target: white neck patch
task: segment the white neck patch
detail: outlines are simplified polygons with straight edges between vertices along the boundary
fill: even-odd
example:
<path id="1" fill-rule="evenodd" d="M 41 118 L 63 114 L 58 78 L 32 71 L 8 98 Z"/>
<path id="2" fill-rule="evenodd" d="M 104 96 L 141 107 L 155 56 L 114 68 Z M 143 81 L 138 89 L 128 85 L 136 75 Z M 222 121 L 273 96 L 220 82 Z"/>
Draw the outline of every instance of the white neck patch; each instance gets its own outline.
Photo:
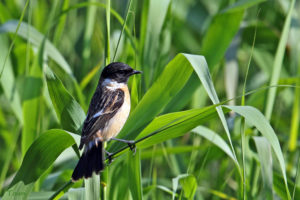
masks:
<path id="1" fill-rule="evenodd" d="M 125 83 L 119 83 L 111 79 L 107 78 L 102 82 L 102 86 L 105 87 L 110 90 L 114 90 L 122 88 L 125 86 Z"/>

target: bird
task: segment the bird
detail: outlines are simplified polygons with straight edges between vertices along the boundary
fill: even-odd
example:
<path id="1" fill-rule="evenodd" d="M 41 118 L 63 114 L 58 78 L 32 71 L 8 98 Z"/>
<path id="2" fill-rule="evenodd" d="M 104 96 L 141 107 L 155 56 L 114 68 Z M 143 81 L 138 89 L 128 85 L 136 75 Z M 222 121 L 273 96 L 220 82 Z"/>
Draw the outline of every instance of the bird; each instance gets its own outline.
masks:
<path id="1" fill-rule="evenodd" d="M 127 83 L 130 76 L 142 73 L 141 71 L 135 70 L 125 63 L 117 62 L 112 62 L 103 69 L 96 89 L 90 103 L 85 121 L 84 121 L 81 133 L 81 139 L 79 149 L 85 148 L 72 174 L 72 181 L 74 182 L 82 178 L 88 178 L 92 176 L 93 172 L 97 174 L 105 168 L 104 157 L 105 151 L 108 155 L 110 152 L 106 152 L 103 147 L 103 143 L 110 140 L 116 140 L 127 143 L 132 150 L 132 141 L 129 141 L 115 138 L 119 133 L 124 125 L 130 113 L 130 95 Z"/>

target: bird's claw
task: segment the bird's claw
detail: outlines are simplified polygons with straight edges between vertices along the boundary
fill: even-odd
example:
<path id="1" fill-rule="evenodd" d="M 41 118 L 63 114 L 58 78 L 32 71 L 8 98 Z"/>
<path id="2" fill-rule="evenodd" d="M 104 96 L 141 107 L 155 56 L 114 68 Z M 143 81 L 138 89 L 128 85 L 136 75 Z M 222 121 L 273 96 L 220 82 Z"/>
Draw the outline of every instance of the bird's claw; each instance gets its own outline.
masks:
<path id="1" fill-rule="evenodd" d="M 113 159 L 113 154 L 105 150 L 106 156 L 108 160 L 108 165 L 109 165 L 113 162 L 114 158 Z"/>
<path id="2" fill-rule="evenodd" d="M 135 141 L 128 141 L 128 145 L 130 149 L 133 153 L 134 155 L 136 152 L 136 148 Z"/>

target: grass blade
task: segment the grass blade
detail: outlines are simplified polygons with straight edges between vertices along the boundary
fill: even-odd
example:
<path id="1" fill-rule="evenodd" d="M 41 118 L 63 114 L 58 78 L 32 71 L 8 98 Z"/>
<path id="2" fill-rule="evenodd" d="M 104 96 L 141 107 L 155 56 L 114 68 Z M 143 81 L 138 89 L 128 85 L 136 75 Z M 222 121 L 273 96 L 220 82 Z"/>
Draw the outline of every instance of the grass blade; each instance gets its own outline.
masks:
<path id="1" fill-rule="evenodd" d="M 99 178 L 100 176 L 93 173 L 92 177 L 84 180 L 85 184 L 85 199 L 92 200 L 99 200 L 100 198 L 100 180 Z"/>
<path id="2" fill-rule="evenodd" d="M 29 40 L 34 46 L 39 47 L 45 37 L 33 27 L 24 22 L 22 22 L 17 33 L 17 34 L 23 38 Z M 55 61 L 62 69 L 63 70 L 71 76 L 72 76 L 72 72 L 70 67 L 69 65 L 61 54 L 49 40 L 46 40 L 45 47 L 45 54 Z M 10 20 L 3 24 L 0 28 L 0 33 L 11 33 L 15 32 L 18 26 L 18 21 L 14 20 Z"/>
<path id="3" fill-rule="evenodd" d="M 8 52 L 8 40 L 6 36 L 2 34 L 0 34 L 1 51 L 0 58 L 0 63 L 1 67 L 3 65 L 4 69 L 3 70 L 3 75 L 0 80 L 1 85 L 3 89 L 4 94 L 9 101 L 12 110 L 18 120 L 21 124 L 23 124 L 22 111 L 21 102 L 19 94 L 17 90 L 16 89 L 16 83 L 13 71 L 12 63 L 11 62 L 10 57 L 8 57 L 4 67 L 5 59 L 4 54 L 5 56 Z"/>
<path id="4" fill-rule="evenodd" d="M 185 178 L 189 176 L 188 174 L 183 174 L 179 175 L 175 178 L 172 179 L 172 185 L 173 189 L 172 200 L 176 200 L 175 199 L 176 192 L 178 188 L 178 184 L 180 179 Z"/>
<path id="5" fill-rule="evenodd" d="M 196 179 L 193 175 L 187 174 L 182 174 L 180 175 L 179 175 L 175 178 L 172 179 L 173 190 L 172 199 L 174 200 L 175 198 L 176 192 L 178 187 L 178 183 L 180 183 L 182 187 L 182 189 L 184 193 L 184 197 L 190 200 L 193 199 L 197 188 L 197 184 Z M 181 198 L 181 194 L 179 198 L 180 200 Z"/>
<path id="6" fill-rule="evenodd" d="M 273 199 L 273 191 L 272 187 L 273 183 L 273 172 L 272 165 L 273 167 L 272 160 L 272 155 L 270 143 L 267 140 L 267 139 L 263 137 L 259 137 L 255 136 L 254 139 L 255 144 L 257 149 L 258 155 L 260 161 L 261 167 L 261 172 L 263 179 L 264 185 L 264 189 L 262 189 L 262 198 L 267 199 Z"/>
<path id="7" fill-rule="evenodd" d="M 86 23 L 85 24 L 86 26 L 84 30 L 83 43 L 82 57 L 83 59 L 83 66 L 81 69 L 82 74 L 86 74 L 88 68 L 91 63 L 88 61 L 90 61 L 91 49 L 91 45 L 92 37 L 94 29 L 94 23 L 95 25 L 97 7 L 93 6 L 89 6 L 87 9 Z M 93 2 L 95 0 L 89 0 L 89 2 Z"/>
<path id="8" fill-rule="evenodd" d="M 287 17 L 286 17 L 284 25 L 280 39 L 277 49 L 273 65 L 273 69 L 270 82 L 270 85 L 277 85 L 280 75 L 284 56 L 285 52 L 285 49 L 287 42 L 288 39 L 293 10 L 295 2 L 295 0 L 292 0 L 290 4 L 290 5 Z M 276 95 L 277 87 L 275 87 L 269 89 L 267 98 L 265 114 L 267 119 L 270 120 L 274 105 Z"/>
<path id="9" fill-rule="evenodd" d="M 216 116 L 215 110 L 216 106 L 210 106 L 203 108 L 199 109 L 195 109 L 167 114 L 160 116 L 156 118 L 141 132 L 137 138 L 137 141 L 142 140 L 136 145 L 141 148 L 145 148 L 162 142 L 173 138 L 181 136 L 185 134 L 197 126 L 212 118 Z"/>
<path id="10" fill-rule="evenodd" d="M 113 56 L 112 62 L 114 62 L 118 51 L 119 46 L 123 33 L 125 29 L 129 13 L 129 12 L 131 8 L 131 6 L 132 0 L 129 0 L 128 7 L 126 14 L 126 15 L 123 26 L 122 25 L 122 30 L 121 30 L 119 38 L 117 42 L 116 48 Z"/>
<path id="11" fill-rule="evenodd" d="M 53 40 L 54 45 L 57 46 L 58 43 L 61 38 L 63 32 L 66 24 L 66 17 L 65 15 L 61 17 L 58 22 L 56 28 L 54 35 Z M 70 3 L 70 0 L 64 0 L 63 3 L 62 8 L 60 9 L 64 10 L 68 8 Z"/>
<path id="12" fill-rule="evenodd" d="M 208 140 L 218 147 L 232 159 L 236 165 L 237 166 L 239 166 L 230 147 L 220 136 L 211 130 L 203 126 L 198 126 L 198 127 L 192 130 L 192 132 L 196 133 L 196 134 L 201 136 Z"/>
<path id="13" fill-rule="evenodd" d="M 206 91 L 211 100 L 214 104 L 216 104 L 220 103 L 216 92 L 213 85 L 211 78 L 206 61 L 203 57 L 190 55 L 185 55 L 193 67 L 198 76 Z M 236 163 L 238 163 L 232 143 L 230 134 L 228 126 L 223 112 L 221 107 L 216 107 L 217 111 L 222 123 L 228 138 L 232 151 L 236 161 Z"/>
<path id="14" fill-rule="evenodd" d="M 218 62 L 219 62 L 224 55 L 229 45 L 239 29 L 242 20 L 244 15 L 244 10 L 242 9 L 235 12 L 225 13 L 219 14 L 215 16 L 203 39 L 203 42 L 201 54 L 205 56 L 207 62 L 211 70 Z"/>
<path id="15" fill-rule="evenodd" d="M 111 62 L 110 55 L 111 55 L 110 50 L 110 13 L 111 5 L 110 7 L 111 2 L 110 0 L 106 0 L 106 36 L 105 45 L 106 43 L 105 50 L 105 65 L 107 65 Z"/>
<path id="16" fill-rule="evenodd" d="M 131 193 L 132 199 L 136 199 L 141 200 L 143 199 L 143 195 L 142 191 L 143 191 L 142 185 L 141 174 L 141 165 L 140 150 L 137 150 L 135 155 L 132 155 L 131 151 L 130 153 L 129 151 L 127 156 L 128 160 L 128 180 L 132 180 L 130 181 L 129 182 L 129 186 Z"/>
<path id="17" fill-rule="evenodd" d="M 26 77 L 24 87 L 23 95 L 24 99 L 23 106 L 23 119 L 24 123 L 22 133 L 22 151 L 23 157 L 27 150 L 39 134 L 40 124 L 40 119 L 42 107 L 43 82 L 42 78 L 43 73 L 44 55 L 44 48 L 45 40 L 42 41 L 39 51 L 35 59 L 28 76 Z"/>
<path id="18" fill-rule="evenodd" d="M 56 114 L 62 126 L 65 130 L 68 130 L 76 133 L 80 133 L 81 127 L 85 118 L 85 114 L 81 107 L 80 106 L 64 87 L 60 80 L 53 73 L 50 68 L 47 67 L 45 70 L 45 74 L 47 83 L 48 90 L 51 98 L 52 103 L 55 109 Z"/>
<path id="19" fill-rule="evenodd" d="M 134 139 L 138 134 L 141 129 L 148 123 L 158 114 L 162 111 L 164 107 L 172 98 L 186 83 L 192 72 L 192 68 L 190 64 L 183 54 L 178 54 L 165 68 L 161 75 L 148 91 L 143 97 L 130 116 L 122 130 L 117 137 L 121 138 L 125 138 L 125 134 L 127 139 Z"/>
<path id="20" fill-rule="evenodd" d="M 16 26 L 16 28 L 14 32 L 13 30 L 14 34 L 13 39 L 11 44 L 5 57 L 2 67 L 0 74 L 0 79 L 1 79 L 4 69 L 6 62 L 11 52 L 14 45 L 15 39 L 16 41 L 16 36 L 18 35 L 20 27 L 24 17 L 25 13 L 26 10 L 28 6 L 30 1 L 28 0 L 27 0 L 24 7 L 20 18 Z M 0 28 L 0 34 L 1 32 L 1 26 Z"/>
<path id="21" fill-rule="evenodd" d="M 250 7 L 261 3 L 267 1 L 265 0 L 240 0 L 233 4 L 228 7 L 222 11 L 220 12 L 233 12 L 238 11 L 244 9 L 246 9 Z"/>
<path id="22" fill-rule="evenodd" d="M 261 134 L 267 139 L 275 153 L 277 159 L 278 159 L 282 175 L 284 179 L 285 186 L 287 195 L 289 200 L 291 199 L 287 183 L 286 170 L 286 168 L 282 151 L 280 146 L 279 141 L 273 129 L 270 125 L 268 121 L 263 115 L 260 111 L 253 107 L 247 106 L 224 106 L 239 114 L 245 118 L 247 122 L 256 127 Z"/>
<path id="23" fill-rule="evenodd" d="M 148 13 L 147 20 L 147 29 L 145 36 L 144 46 L 142 54 L 143 55 L 142 60 L 142 64 L 143 68 L 142 69 L 145 74 L 149 74 L 144 78 L 145 82 L 145 87 L 148 88 L 153 80 L 154 72 L 154 66 L 158 56 L 159 58 L 158 50 L 160 46 L 159 45 L 159 39 L 165 18 L 166 18 L 167 12 L 171 1 L 169 0 L 162 0 L 160 1 L 149 1 Z M 148 4 L 148 2 L 144 3 Z"/>

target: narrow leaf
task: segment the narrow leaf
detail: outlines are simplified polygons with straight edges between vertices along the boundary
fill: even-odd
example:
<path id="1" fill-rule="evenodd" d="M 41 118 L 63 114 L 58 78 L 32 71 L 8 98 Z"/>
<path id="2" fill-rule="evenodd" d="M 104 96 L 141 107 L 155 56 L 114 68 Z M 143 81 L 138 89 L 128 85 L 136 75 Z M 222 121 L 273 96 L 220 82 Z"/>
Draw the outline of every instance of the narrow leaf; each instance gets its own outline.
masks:
<path id="1" fill-rule="evenodd" d="M 184 193 L 184 197 L 190 200 L 194 199 L 194 196 L 196 192 L 197 187 L 197 183 L 196 178 L 192 175 L 190 175 L 186 177 L 180 179 L 179 181 L 182 186 L 183 191 Z"/>
<path id="2" fill-rule="evenodd" d="M 127 138 L 131 139 L 135 138 L 138 134 L 138 130 L 142 129 L 145 125 L 151 121 L 154 117 L 162 111 L 164 107 L 177 93 L 186 83 L 192 72 L 192 67 L 183 54 L 178 54 L 165 68 L 161 75 L 148 91 L 143 97 L 135 109 L 130 116 L 121 132 L 118 137 L 122 138 L 126 135 Z"/>
<path id="3" fill-rule="evenodd" d="M 210 106 L 203 108 L 199 109 L 195 109 L 184 111 L 166 114 L 158 117 L 153 120 L 141 133 L 137 138 L 138 141 L 145 137 L 147 138 L 137 144 L 137 146 L 141 148 L 145 148 L 162 142 L 173 138 L 178 137 L 183 135 L 197 126 L 216 116 L 215 106 Z"/>
<path id="4" fill-rule="evenodd" d="M 50 68 L 47 67 L 45 70 L 45 74 L 49 93 L 51 98 L 52 103 L 55 109 L 57 116 L 60 121 L 61 124 L 64 129 L 72 132 L 79 133 L 82 125 L 85 118 L 85 114 L 81 107 L 65 88 L 59 79 L 53 73 Z"/>
<path id="5" fill-rule="evenodd" d="M 99 200 L 100 198 L 100 176 L 93 173 L 92 177 L 84 180 L 85 184 L 85 199 L 92 200 Z"/>
<path id="6" fill-rule="evenodd" d="M 24 155 L 27 150 L 39 134 L 40 118 L 42 101 L 43 85 L 43 79 L 42 81 L 43 76 L 44 44 L 44 39 L 39 49 L 38 53 L 35 58 L 33 65 L 30 70 L 29 75 L 26 77 L 24 87 L 23 94 L 24 98 L 23 107 L 23 119 L 24 123 L 22 133 L 22 154 Z"/>
<path id="7" fill-rule="evenodd" d="M 273 69 L 271 78 L 270 83 L 271 87 L 277 84 L 281 73 L 281 70 L 287 42 L 289 34 L 290 27 L 295 0 L 290 1 L 290 5 L 287 17 L 286 17 L 280 40 L 277 49 L 272 69 Z M 265 114 L 267 119 L 270 120 L 274 105 L 276 95 L 277 87 L 273 87 L 269 89 L 268 94 Z"/>
<path id="8" fill-rule="evenodd" d="M 272 196 L 273 191 L 272 187 L 273 183 L 273 172 L 272 165 L 273 167 L 272 160 L 272 155 L 270 143 L 268 142 L 266 138 L 262 137 L 259 137 L 255 136 L 254 139 L 255 144 L 258 152 L 258 156 L 260 161 L 261 167 L 261 173 L 263 178 L 264 186 L 262 193 L 264 199 L 273 199 L 273 194 Z"/>
<path id="9" fill-rule="evenodd" d="M 141 170 L 141 165 L 140 150 L 137 150 L 135 155 L 131 155 L 133 154 L 130 152 L 126 153 L 128 154 L 128 174 L 129 186 L 131 193 L 132 199 L 142 200 L 143 199 L 143 195 L 142 193 L 143 189 L 142 189 Z"/>
<path id="10" fill-rule="evenodd" d="M 10 186 L 10 189 L 6 191 L 3 199 L 14 199 L 18 196 L 20 196 L 20 199 L 24 199 L 28 196 L 31 191 L 34 184 L 41 176 L 54 162 L 59 155 L 67 148 L 75 144 L 75 140 L 71 134 L 65 131 L 57 129 L 52 129 L 54 130 L 49 130 L 42 134 L 30 147 L 26 153 L 20 168 L 17 173 L 12 182 Z"/>
<path id="11" fill-rule="evenodd" d="M 235 158 L 233 153 L 232 153 L 231 149 L 225 141 L 217 134 L 213 131 L 203 126 L 198 126 L 198 127 L 192 130 L 192 131 L 208 140 L 214 144 L 227 154 L 235 163 L 238 167 L 238 164 Z"/>
<path id="12" fill-rule="evenodd" d="M 247 122 L 256 127 L 261 134 L 266 138 L 271 145 L 272 148 L 275 153 L 277 159 L 278 159 L 282 175 L 284 179 L 284 181 L 286 188 L 286 192 L 290 200 L 290 195 L 287 183 L 286 170 L 286 168 L 282 151 L 280 146 L 279 141 L 273 129 L 266 118 L 264 116 L 260 111 L 253 107 L 247 106 L 224 106 L 239 114 L 245 118 Z"/>
<path id="13" fill-rule="evenodd" d="M 239 10 L 235 12 L 228 12 L 219 14 L 215 16 L 204 37 L 203 42 L 201 54 L 205 56 L 207 62 L 211 70 L 220 60 L 221 60 L 225 53 L 232 40 L 239 29 L 244 14 L 244 10 Z"/>
<path id="14" fill-rule="evenodd" d="M 206 61 L 204 58 L 205 57 L 190 55 L 185 55 L 193 67 L 198 76 L 206 91 L 209 97 L 214 104 L 218 104 L 219 103 L 219 99 L 215 90 L 213 84 L 209 71 Z M 226 133 L 235 159 L 237 164 L 238 162 L 236 158 L 235 151 L 233 147 L 229 130 L 224 114 L 221 107 L 220 106 L 216 108 Z"/>
<path id="15" fill-rule="evenodd" d="M 243 10 L 255 5 L 259 4 L 267 0 L 240 0 L 226 8 L 221 12 L 233 12 Z"/>
<path id="16" fill-rule="evenodd" d="M 6 36 L 2 34 L 0 34 L 1 51 L 0 56 L 0 65 L 4 67 L 3 71 L 2 78 L 1 76 L 0 82 L 3 89 L 4 94 L 10 104 L 11 108 L 17 119 L 18 119 L 21 124 L 23 123 L 22 112 L 20 97 L 16 88 L 16 84 L 15 77 L 14 77 L 12 65 L 10 57 L 9 56 L 4 66 L 3 66 L 3 64 L 5 59 L 5 55 L 7 54 L 8 50 L 8 40 Z"/>
<path id="17" fill-rule="evenodd" d="M 23 21 L 20 25 L 19 31 L 16 33 L 20 36 L 28 40 L 34 45 L 38 47 L 40 46 L 44 38 L 44 36 L 33 27 L 28 24 L 24 22 Z M 55 47 L 49 40 L 46 40 L 45 47 L 45 51 L 46 55 L 53 59 L 66 73 L 71 74 L 72 74 L 71 68 L 60 53 Z M 14 20 L 10 20 L 5 23 L 1 26 L 0 27 L 0 33 L 14 33 L 16 30 L 18 25 L 18 21 Z"/>

